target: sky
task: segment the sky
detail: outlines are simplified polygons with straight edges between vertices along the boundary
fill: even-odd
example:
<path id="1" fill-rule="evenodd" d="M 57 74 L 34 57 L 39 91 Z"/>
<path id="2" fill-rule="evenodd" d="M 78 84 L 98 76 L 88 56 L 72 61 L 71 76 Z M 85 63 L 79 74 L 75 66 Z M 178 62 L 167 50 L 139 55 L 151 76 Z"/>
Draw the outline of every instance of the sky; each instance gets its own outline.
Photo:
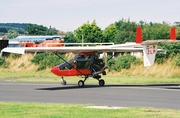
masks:
<path id="1" fill-rule="evenodd" d="M 98 27 L 99 27 L 103 30 L 111 24 L 123 19 L 132 21 L 138 23 L 139 21 L 152 22 L 162 23 L 164 21 L 172 25 L 175 22 L 180 22 L 180 9 L 179 11 L 180 0 L 0 0 L 0 23 L 31 23 L 41 25 L 48 27 L 53 27 L 59 30 L 67 32 L 68 31 L 73 31 L 82 25 L 87 22 L 91 23 L 95 20 Z"/>

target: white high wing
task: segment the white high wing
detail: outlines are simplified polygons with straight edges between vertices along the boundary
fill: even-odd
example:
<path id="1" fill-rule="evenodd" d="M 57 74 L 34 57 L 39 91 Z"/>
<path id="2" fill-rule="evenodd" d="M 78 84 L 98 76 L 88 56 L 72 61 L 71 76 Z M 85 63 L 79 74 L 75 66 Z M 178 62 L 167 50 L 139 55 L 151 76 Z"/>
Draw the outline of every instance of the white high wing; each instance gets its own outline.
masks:
<path id="1" fill-rule="evenodd" d="M 165 50 L 161 49 L 157 49 L 157 45 L 160 43 L 165 43 L 178 42 L 178 41 L 173 39 L 169 40 L 151 40 L 143 41 L 142 43 L 142 33 L 141 28 L 137 28 L 136 37 L 136 43 L 129 43 L 112 45 L 104 46 L 98 46 L 80 47 L 42 47 L 8 47 L 1 50 L 1 54 L 5 52 L 11 53 L 24 54 L 27 52 L 93 52 L 91 51 L 98 52 L 143 52 L 144 62 L 144 66 L 150 66 L 154 64 L 155 56 L 157 52 L 165 54 L 166 52 Z"/>
<path id="2" fill-rule="evenodd" d="M 9 53 L 24 54 L 27 52 L 93 52 L 91 51 L 100 52 L 142 52 L 143 50 L 144 54 L 144 66 L 149 66 L 153 65 L 155 57 L 156 52 L 165 53 L 165 51 L 161 49 L 157 49 L 157 47 L 157 45 L 143 45 L 145 46 L 138 44 L 134 43 L 128 44 L 128 43 L 126 44 L 122 44 L 106 46 L 102 46 L 88 47 L 10 47 L 5 48 L 0 52 L 2 53 L 7 52 Z M 150 48 L 152 47 L 156 47 L 156 48 Z"/>

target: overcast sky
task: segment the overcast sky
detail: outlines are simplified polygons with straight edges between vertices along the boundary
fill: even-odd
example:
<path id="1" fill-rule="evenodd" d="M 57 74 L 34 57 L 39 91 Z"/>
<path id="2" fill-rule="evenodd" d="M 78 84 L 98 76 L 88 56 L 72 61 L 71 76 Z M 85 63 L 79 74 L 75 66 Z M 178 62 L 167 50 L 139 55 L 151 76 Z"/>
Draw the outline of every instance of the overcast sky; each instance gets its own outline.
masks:
<path id="1" fill-rule="evenodd" d="M 127 20 L 138 22 L 141 20 L 148 22 L 152 21 L 153 22 L 157 22 L 161 23 L 164 21 L 171 24 L 175 22 L 180 22 L 180 0 L 0 0 L 0 23 L 34 23 L 39 25 L 43 25 L 47 27 L 52 26 L 59 30 L 64 31 L 73 31 L 79 27 L 84 23 L 91 22 L 95 20 L 97 24 L 102 30 L 106 28 L 110 24 L 120 20 L 123 18 Z"/>

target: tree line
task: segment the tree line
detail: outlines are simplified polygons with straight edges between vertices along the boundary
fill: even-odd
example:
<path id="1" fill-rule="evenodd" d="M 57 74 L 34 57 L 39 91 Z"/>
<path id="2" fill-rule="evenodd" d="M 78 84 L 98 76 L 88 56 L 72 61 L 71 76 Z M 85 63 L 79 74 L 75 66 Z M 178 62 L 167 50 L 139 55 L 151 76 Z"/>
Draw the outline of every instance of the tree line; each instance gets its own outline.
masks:
<path id="1" fill-rule="evenodd" d="M 135 40 L 136 27 L 141 26 L 143 30 L 143 40 L 165 39 L 169 39 L 170 35 L 170 28 L 172 27 L 176 27 L 177 33 L 177 39 L 180 39 L 180 22 L 175 22 L 173 26 L 165 22 L 160 23 L 156 23 L 150 22 L 148 23 L 144 21 L 134 22 L 130 21 L 130 19 L 126 20 L 122 19 L 113 23 L 108 26 L 103 30 L 97 25 L 95 19 L 92 23 L 88 22 L 83 24 L 76 29 L 72 32 L 61 32 L 55 28 L 47 27 L 42 25 L 26 23 L 0 23 L 0 35 L 5 34 L 6 34 L 6 38 L 9 39 L 17 37 L 19 35 L 62 35 L 65 40 L 66 43 L 71 43 L 78 42 L 78 43 L 82 42 L 82 40 L 87 43 L 89 42 L 93 43 L 98 42 L 112 42 L 117 44 L 121 43 L 130 42 L 134 42 Z"/>
<path id="2" fill-rule="evenodd" d="M 180 39 L 180 23 L 178 22 L 174 23 L 174 25 L 172 26 L 169 24 L 165 22 L 161 23 L 155 23 L 151 22 L 149 23 L 142 21 L 137 22 L 139 23 L 133 22 L 132 22 L 129 20 L 122 19 L 118 21 L 109 25 L 108 27 L 103 30 L 100 29 L 97 25 L 95 21 L 94 21 L 91 23 L 88 22 L 79 27 L 73 32 L 68 32 L 66 33 L 64 38 L 65 40 L 65 42 L 82 42 L 82 38 L 84 42 L 113 42 L 116 44 L 128 42 L 134 42 L 135 40 L 136 29 L 138 26 L 142 27 L 143 31 L 143 38 L 144 42 L 146 40 L 165 39 L 169 39 L 170 35 L 170 29 L 171 27 L 176 27 L 177 35 L 177 39 Z"/>

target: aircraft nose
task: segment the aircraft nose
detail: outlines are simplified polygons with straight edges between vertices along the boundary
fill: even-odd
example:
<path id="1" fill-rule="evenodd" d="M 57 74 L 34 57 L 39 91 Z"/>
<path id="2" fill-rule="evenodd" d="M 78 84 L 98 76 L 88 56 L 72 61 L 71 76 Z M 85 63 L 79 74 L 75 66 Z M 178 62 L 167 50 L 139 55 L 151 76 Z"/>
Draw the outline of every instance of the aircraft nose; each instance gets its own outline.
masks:
<path id="1" fill-rule="evenodd" d="M 59 68 L 60 67 L 56 66 L 52 68 L 51 71 L 53 74 L 58 75 L 59 69 Z"/>

